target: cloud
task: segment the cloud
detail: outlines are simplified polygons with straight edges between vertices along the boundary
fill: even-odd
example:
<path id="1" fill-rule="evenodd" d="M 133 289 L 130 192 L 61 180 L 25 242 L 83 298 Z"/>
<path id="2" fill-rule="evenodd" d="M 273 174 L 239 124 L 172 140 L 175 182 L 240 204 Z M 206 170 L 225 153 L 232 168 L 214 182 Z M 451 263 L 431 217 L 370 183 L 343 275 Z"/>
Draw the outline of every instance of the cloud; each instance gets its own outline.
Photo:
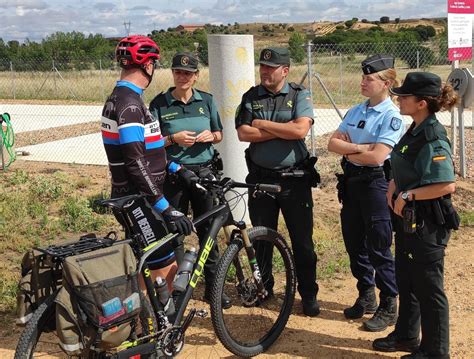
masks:
<path id="1" fill-rule="evenodd" d="M 0 2 L 0 8 L 5 8 L 3 9 L 12 8 L 16 8 L 18 7 L 27 10 L 34 9 L 39 10 L 47 8 L 48 6 L 44 1 L 40 0 L 3 0 L 1 1 Z"/>
<path id="2" fill-rule="evenodd" d="M 97 2 L 93 7 L 98 10 L 101 11 L 111 11 L 115 9 L 116 9 L 116 5 L 112 3 L 104 2 Z"/>
<path id="3" fill-rule="evenodd" d="M 130 11 L 137 11 L 150 10 L 152 9 L 148 6 L 135 6 L 131 8 Z"/>
<path id="4" fill-rule="evenodd" d="M 356 17 L 360 19 L 378 20 L 382 16 L 399 17 L 403 18 L 446 16 L 446 5 L 445 0 L 406 0 L 356 0 L 260 0 L 202 0 L 198 3 L 194 0 L 185 0 L 181 2 L 160 2 L 160 6 L 151 6 L 149 0 L 136 0 L 132 3 L 124 0 L 0 0 L 0 7 L 2 15 L 2 31 L 0 35 L 6 41 L 13 39 L 23 41 L 27 38 L 38 42 L 46 35 L 59 31 L 80 31 L 86 33 L 100 33 L 106 36 L 120 36 L 125 34 L 124 22 L 131 21 L 131 33 L 148 33 L 153 29 L 173 27 L 185 23 L 216 23 L 214 24 L 265 22 L 284 23 L 309 22 L 322 20 L 343 21 Z"/>

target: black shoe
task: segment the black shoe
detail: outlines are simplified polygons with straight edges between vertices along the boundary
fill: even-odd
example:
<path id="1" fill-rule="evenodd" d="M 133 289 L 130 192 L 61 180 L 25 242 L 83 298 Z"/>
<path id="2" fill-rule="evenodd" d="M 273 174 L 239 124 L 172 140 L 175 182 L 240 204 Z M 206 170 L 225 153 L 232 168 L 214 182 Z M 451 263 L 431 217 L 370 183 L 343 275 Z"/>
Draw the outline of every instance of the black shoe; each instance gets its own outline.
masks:
<path id="1" fill-rule="evenodd" d="M 314 317 L 320 314 L 320 307 L 318 302 L 316 298 L 312 298 L 308 299 L 303 298 L 302 300 L 303 312 L 306 316 L 313 317 Z"/>
<path id="2" fill-rule="evenodd" d="M 232 307 L 232 302 L 230 298 L 224 293 L 222 295 L 222 305 L 223 309 L 228 309 Z M 203 298 L 207 303 L 210 303 L 210 293 L 206 292 Z"/>
<path id="3" fill-rule="evenodd" d="M 416 351 L 411 354 L 405 355 L 404 355 L 400 358 L 413 359 L 450 359 L 450 355 L 448 354 L 435 355 L 426 353 L 422 351 Z"/>
<path id="4" fill-rule="evenodd" d="M 343 311 L 346 318 L 351 319 L 357 319 L 362 317 L 366 313 L 370 314 L 374 313 L 377 309 L 377 303 L 375 293 L 375 288 L 373 287 L 363 292 L 360 292 L 359 296 L 353 306 L 345 309 Z"/>
<path id="5" fill-rule="evenodd" d="M 420 342 L 419 338 L 415 338 L 409 339 L 399 338 L 395 332 L 391 332 L 387 337 L 375 339 L 372 345 L 373 349 L 384 352 L 395 352 L 397 351 L 412 352 L 416 351 L 419 347 Z"/>
<path id="6" fill-rule="evenodd" d="M 363 323 L 364 328 L 368 331 L 374 332 L 383 331 L 389 326 L 395 325 L 398 317 L 397 310 L 397 301 L 396 297 L 386 297 L 381 299 L 380 305 L 377 310 L 371 319 Z"/>

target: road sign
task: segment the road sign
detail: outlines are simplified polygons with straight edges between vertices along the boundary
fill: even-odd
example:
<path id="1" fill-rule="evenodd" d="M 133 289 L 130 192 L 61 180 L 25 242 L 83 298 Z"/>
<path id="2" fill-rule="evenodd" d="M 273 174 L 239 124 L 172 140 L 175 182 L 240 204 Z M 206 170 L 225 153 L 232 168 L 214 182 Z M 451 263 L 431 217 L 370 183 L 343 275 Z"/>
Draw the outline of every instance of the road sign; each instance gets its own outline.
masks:
<path id="1" fill-rule="evenodd" d="M 464 70 L 460 68 L 456 68 L 458 69 L 455 69 L 449 74 L 447 82 L 449 83 L 458 94 L 461 97 L 463 97 L 468 87 L 468 76 Z"/>
<path id="2" fill-rule="evenodd" d="M 472 59 L 472 29 L 474 9 L 474 0 L 448 0 L 448 57 L 450 61 Z"/>

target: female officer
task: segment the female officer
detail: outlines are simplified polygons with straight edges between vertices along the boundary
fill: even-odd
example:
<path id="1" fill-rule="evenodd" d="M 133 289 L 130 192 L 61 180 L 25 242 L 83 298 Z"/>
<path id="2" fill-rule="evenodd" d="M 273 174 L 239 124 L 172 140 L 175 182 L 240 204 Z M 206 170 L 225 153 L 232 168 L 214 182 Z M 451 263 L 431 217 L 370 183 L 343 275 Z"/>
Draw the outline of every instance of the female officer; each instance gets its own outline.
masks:
<path id="1" fill-rule="evenodd" d="M 202 178 L 213 174 L 213 158 L 215 154 L 214 144 L 219 143 L 222 139 L 222 126 L 215 102 L 210 94 L 193 88 L 199 76 L 198 61 L 191 53 L 184 52 L 175 54 L 172 60 L 172 73 L 175 87 L 170 87 L 166 93 L 161 93 L 153 99 L 150 105 L 150 111 L 159 120 L 162 133 L 166 140 L 166 150 L 169 161 L 184 165 Z M 212 195 L 189 189 L 180 179 L 169 176 L 164 182 L 164 194 L 172 206 L 184 213 L 188 212 L 189 202 L 191 205 L 194 217 L 201 215 L 212 208 L 214 199 Z M 206 285 L 205 298 L 208 300 L 218 258 L 217 245 L 210 252 L 204 271 Z M 204 225 L 197 229 L 200 245 L 204 245 L 206 238 L 207 226 Z M 178 263 L 182 260 L 184 249 L 182 242 L 175 250 Z M 223 299 L 223 307 L 230 307 L 230 301 L 224 294 Z"/>
<path id="2" fill-rule="evenodd" d="M 342 163 L 344 174 L 338 180 L 339 196 L 342 202 L 341 219 L 342 232 L 346 248 L 349 255 L 351 271 L 357 281 L 358 297 L 353 306 L 344 310 L 344 315 L 351 319 L 360 318 L 366 313 L 375 313 L 372 318 L 364 323 L 365 329 L 371 331 L 381 331 L 396 323 L 397 311 L 396 299 L 398 292 L 395 277 L 394 261 L 390 249 L 392 241 L 392 230 L 389 209 L 386 202 L 386 195 L 388 183 L 384 170 L 384 162 L 389 158 L 391 150 L 401 137 L 403 129 L 400 113 L 389 96 L 389 90 L 396 82 L 396 72 L 394 68 L 394 58 L 388 55 L 379 54 L 366 58 L 362 63 L 361 94 L 369 99 L 350 109 L 336 132 L 331 137 L 328 146 L 328 150 L 344 156 Z M 377 308 L 375 285 L 380 289 L 380 304 Z"/>
<path id="3" fill-rule="evenodd" d="M 393 222 L 395 231 L 396 255 L 396 272 L 397 282 L 400 293 L 400 312 L 394 331 L 384 338 L 376 339 L 372 345 L 376 350 L 387 351 L 416 351 L 402 358 L 449 358 L 449 330 L 448 303 L 443 287 L 444 253 L 450 234 L 450 229 L 457 229 L 460 220 L 451 204 L 450 194 L 455 191 L 455 178 L 450 145 L 444 128 L 436 118 L 435 113 L 441 110 L 449 110 L 457 103 L 457 97 L 451 86 L 442 86 L 440 78 L 435 74 L 424 72 L 407 73 L 403 86 L 391 90 L 398 98 L 401 114 L 412 116 L 413 122 L 407 132 L 395 147 L 392 154 L 393 179 L 390 183 L 387 195 L 388 204 L 395 214 Z M 420 324 L 422 333 L 421 344 L 419 340 Z"/>

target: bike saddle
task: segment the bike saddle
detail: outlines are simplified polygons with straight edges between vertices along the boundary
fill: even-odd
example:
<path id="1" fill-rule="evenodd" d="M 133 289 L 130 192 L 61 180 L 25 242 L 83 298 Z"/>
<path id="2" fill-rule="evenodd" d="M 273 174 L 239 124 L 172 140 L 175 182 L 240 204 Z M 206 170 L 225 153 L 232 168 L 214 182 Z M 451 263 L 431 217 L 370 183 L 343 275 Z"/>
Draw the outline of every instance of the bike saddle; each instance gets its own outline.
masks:
<path id="1" fill-rule="evenodd" d="M 120 211 L 124 209 L 127 205 L 130 205 L 133 201 L 143 197 L 145 196 L 141 194 L 134 194 L 132 195 L 127 196 L 111 199 L 99 200 L 95 201 L 96 204 L 105 207 L 116 209 Z"/>

